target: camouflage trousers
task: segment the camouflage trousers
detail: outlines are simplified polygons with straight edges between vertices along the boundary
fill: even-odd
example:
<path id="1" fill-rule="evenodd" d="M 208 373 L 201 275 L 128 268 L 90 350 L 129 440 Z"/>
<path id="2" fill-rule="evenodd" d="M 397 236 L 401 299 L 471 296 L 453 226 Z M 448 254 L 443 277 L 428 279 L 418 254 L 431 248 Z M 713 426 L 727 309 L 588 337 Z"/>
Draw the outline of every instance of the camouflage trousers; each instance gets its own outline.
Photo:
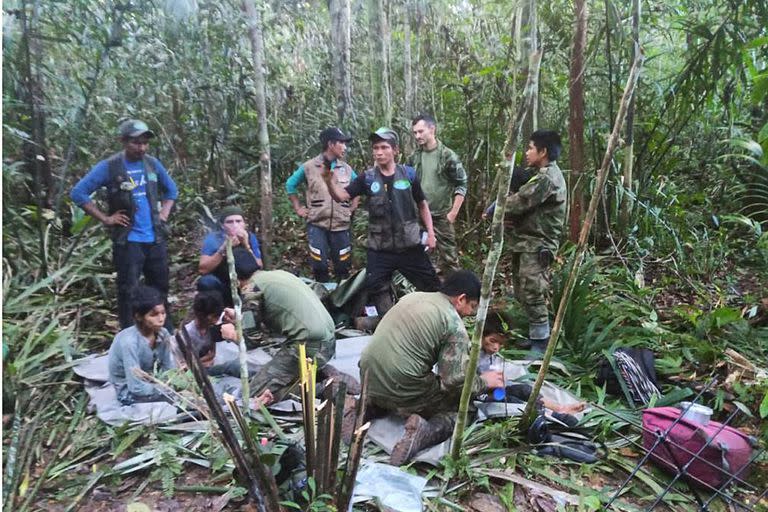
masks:
<path id="1" fill-rule="evenodd" d="M 276 402 L 283 400 L 299 381 L 299 353 L 298 342 L 290 342 L 285 344 L 274 354 L 273 358 L 250 379 L 250 392 L 252 396 L 256 396 L 266 389 L 271 390 Z M 314 341 L 306 343 L 307 356 L 316 360 L 318 369 L 322 369 L 335 354 L 335 338 L 328 341 L 318 342 Z"/>
<path id="2" fill-rule="evenodd" d="M 430 256 L 431 261 L 437 272 L 444 276 L 451 271 L 459 269 L 458 253 L 454 225 L 450 223 L 445 215 L 433 215 L 432 220 L 437 244 L 436 249 Z"/>
<path id="3" fill-rule="evenodd" d="M 512 266 L 514 293 L 516 298 L 522 306 L 528 319 L 529 325 L 529 338 L 534 339 L 549 338 L 549 316 L 548 305 L 550 290 L 551 273 L 549 267 L 542 265 L 537 252 L 512 252 Z M 537 332 L 543 325 L 546 325 L 546 333 Z"/>
<path id="4" fill-rule="evenodd" d="M 447 393 L 438 389 L 433 390 L 428 390 L 417 400 L 405 403 L 399 401 L 397 397 L 369 396 L 368 403 L 372 405 L 378 410 L 392 412 L 399 416 L 406 417 L 412 414 L 417 414 L 427 419 L 439 414 L 453 415 L 458 411 L 461 389 L 456 393 Z"/>

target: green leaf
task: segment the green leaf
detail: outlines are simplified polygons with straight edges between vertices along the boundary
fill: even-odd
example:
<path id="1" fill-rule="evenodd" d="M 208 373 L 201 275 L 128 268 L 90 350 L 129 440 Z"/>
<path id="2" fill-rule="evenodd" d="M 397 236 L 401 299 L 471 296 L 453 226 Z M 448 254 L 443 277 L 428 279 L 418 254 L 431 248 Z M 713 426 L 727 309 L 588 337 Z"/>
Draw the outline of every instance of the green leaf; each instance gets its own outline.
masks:
<path id="1" fill-rule="evenodd" d="M 759 408 L 759 413 L 761 418 L 765 419 L 768 415 L 768 391 L 765 395 Z"/>

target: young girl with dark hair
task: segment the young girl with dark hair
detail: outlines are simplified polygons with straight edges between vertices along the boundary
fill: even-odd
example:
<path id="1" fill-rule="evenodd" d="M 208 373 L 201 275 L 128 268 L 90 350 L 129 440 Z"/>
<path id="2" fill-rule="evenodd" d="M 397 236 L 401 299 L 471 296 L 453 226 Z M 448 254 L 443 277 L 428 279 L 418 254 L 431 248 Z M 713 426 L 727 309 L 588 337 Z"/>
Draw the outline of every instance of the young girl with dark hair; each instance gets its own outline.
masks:
<path id="1" fill-rule="evenodd" d="M 170 336 L 164 325 L 166 318 L 164 298 L 157 289 L 140 285 L 135 288 L 132 295 L 132 310 L 134 325 L 119 332 L 115 338 L 109 350 L 109 381 L 115 386 L 118 400 L 124 405 L 140 402 L 169 401 L 166 397 L 155 385 L 143 381 L 134 374 L 134 369 L 138 368 L 150 374 L 175 367 L 169 342 Z"/>

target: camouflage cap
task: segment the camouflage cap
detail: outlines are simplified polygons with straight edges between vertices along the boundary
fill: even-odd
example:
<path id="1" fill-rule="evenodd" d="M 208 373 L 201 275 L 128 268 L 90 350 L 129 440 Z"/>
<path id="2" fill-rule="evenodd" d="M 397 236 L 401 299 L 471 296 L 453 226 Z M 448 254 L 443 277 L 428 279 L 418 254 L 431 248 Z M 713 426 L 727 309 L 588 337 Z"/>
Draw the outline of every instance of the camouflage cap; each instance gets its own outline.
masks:
<path id="1" fill-rule="evenodd" d="M 128 119 L 120 124 L 118 129 L 119 135 L 123 138 L 132 138 L 144 135 L 150 138 L 155 137 L 155 134 L 151 131 L 146 123 L 142 121 L 134 119 Z"/>
<path id="2" fill-rule="evenodd" d="M 399 138 L 396 132 L 389 128 L 385 127 L 381 127 L 374 132 L 368 137 L 371 142 L 377 142 L 381 140 L 392 143 L 396 146 L 400 145 L 399 144 Z"/>

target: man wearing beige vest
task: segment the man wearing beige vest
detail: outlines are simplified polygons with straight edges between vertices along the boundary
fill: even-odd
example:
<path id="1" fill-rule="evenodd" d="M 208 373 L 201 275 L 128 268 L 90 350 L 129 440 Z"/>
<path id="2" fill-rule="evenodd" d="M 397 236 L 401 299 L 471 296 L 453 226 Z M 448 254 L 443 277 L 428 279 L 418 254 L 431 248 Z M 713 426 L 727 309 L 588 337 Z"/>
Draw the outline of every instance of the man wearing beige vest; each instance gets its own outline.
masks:
<path id="1" fill-rule="evenodd" d="M 321 175 L 324 161 L 331 168 L 334 182 L 344 189 L 357 175 L 348 164 L 342 160 L 346 151 L 346 145 L 353 138 L 343 133 L 339 128 L 330 127 L 323 130 L 319 137 L 322 148 L 322 153 L 302 164 L 286 181 L 286 190 L 295 212 L 301 217 L 307 220 L 310 262 L 315 280 L 322 283 L 330 281 L 328 262 L 332 259 L 335 278 L 340 280 L 348 277 L 351 260 L 350 219 L 359 202 L 357 198 L 350 201 L 338 202 L 331 197 Z M 306 184 L 306 205 L 301 205 L 298 195 L 298 188 L 302 183 Z"/>

